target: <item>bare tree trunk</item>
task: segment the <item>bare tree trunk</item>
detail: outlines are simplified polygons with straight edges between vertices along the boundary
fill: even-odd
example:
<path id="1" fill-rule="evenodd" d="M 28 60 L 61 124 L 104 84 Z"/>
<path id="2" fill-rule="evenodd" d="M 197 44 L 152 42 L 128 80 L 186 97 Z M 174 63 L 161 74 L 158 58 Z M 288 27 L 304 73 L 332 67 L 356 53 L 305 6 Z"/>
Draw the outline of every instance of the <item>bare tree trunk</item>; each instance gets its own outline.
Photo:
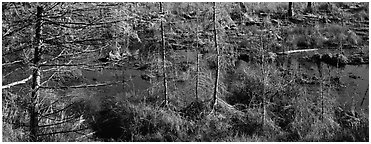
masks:
<path id="1" fill-rule="evenodd" d="M 321 116 L 320 118 L 323 122 L 324 114 L 324 91 L 323 93 L 324 89 L 324 79 L 321 73 L 320 79 L 321 77 L 320 85 L 320 89 L 321 103 Z"/>
<path id="2" fill-rule="evenodd" d="M 217 103 L 218 86 L 219 84 L 219 53 L 220 55 L 219 48 L 217 42 L 217 35 L 216 22 L 217 24 L 216 19 L 216 3 L 214 2 L 213 8 L 213 12 L 214 28 L 214 42 L 217 53 L 217 66 L 215 79 L 214 92 L 213 96 L 212 111 L 214 111 L 214 109 Z"/>
<path id="3" fill-rule="evenodd" d="M 30 120 L 30 140 L 34 142 L 38 141 L 38 122 L 39 124 L 38 117 L 38 106 L 37 108 L 38 102 L 39 92 L 38 90 L 40 86 L 40 75 L 39 64 L 41 53 L 40 55 L 41 47 L 41 20 L 43 9 L 42 7 L 37 7 L 37 12 L 36 17 L 37 19 L 36 24 L 35 39 L 34 56 L 33 63 L 35 67 L 33 70 L 32 78 L 31 103 L 30 108 L 29 106 Z"/>
<path id="4" fill-rule="evenodd" d="M 293 2 L 289 2 L 288 11 L 288 17 L 292 17 L 294 15 L 293 10 Z"/>
<path id="5" fill-rule="evenodd" d="M 163 22 L 161 19 L 161 32 L 162 46 L 163 54 L 162 52 L 163 60 L 163 78 L 164 94 L 164 101 L 163 106 L 165 106 L 165 108 L 168 104 L 168 99 L 167 88 L 166 71 L 166 66 L 165 68 L 166 64 L 165 62 L 166 60 L 166 51 L 165 46 L 164 31 Z M 162 2 L 160 2 L 160 9 L 162 15 L 164 13 L 162 5 Z"/>
<path id="6" fill-rule="evenodd" d="M 197 51 L 197 64 L 196 68 L 197 66 L 196 75 L 196 89 L 195 93 L 196 97 L 196 101 L 198 101 L 198 97 L 199 93 L 198 91 L 199 83 L 199 70 L 200 72 L 199 67 L 199 55 Z"/>
<path id="7" fill-rule="evenodd" d="M 196 17 L 196 42 L 197 40 L 196 46 L 196 50 L 197 48 L 196 53 L 197 58 L 196 61 L 197 61 L 196 64 L 197 64 L 196 66 L 197 70 L 196 71 L 196 87 L 195 91 L 196 101 L 198 101 L 198 95 L 199 79 L 199 58 L 198 47 L 199 49 L 198 43 L 199 39 L 198 34 L 198 17 Z"/>
<path id="8" fill-rule="evenodd" d="M 266 104 L 265 95 L 265 88 L 266 82 L 265 77 L 264 60 L 264 50 L 265 46 L 263 40 L 263 34 L 261 34 L 260 37 L 261 49 L 260 47 L 261 63 L 261 70 L 263 78 L 263 83 L 262 100 L 262 108 L 263 106 L 262 119 L 263 128 L 264 130 L 265 122 L 266 109 L 265 102 Z"/>

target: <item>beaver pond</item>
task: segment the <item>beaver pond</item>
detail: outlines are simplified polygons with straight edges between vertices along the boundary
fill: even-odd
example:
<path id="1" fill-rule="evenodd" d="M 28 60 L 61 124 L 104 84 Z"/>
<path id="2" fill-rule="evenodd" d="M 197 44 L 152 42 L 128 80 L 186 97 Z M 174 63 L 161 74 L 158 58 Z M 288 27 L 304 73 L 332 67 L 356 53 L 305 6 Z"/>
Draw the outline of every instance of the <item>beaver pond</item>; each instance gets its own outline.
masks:
<path id="1" fill-rule="evenodd" d="M 312 55 L 320 53 L 324 54 L 336 51 L 329 49 L 322 49 L 315 52 L 306 52 L 297 54 L 283 55 L 278 56 L 277 60 L 280 65 L 270 64 L 278 69 L 290 70 L 299 75 L 300 75 L 299 83 L 308 88 L 310 92 L 317 92 L 320 86 L 319 80 L 322 74 L 324 79 L 329 79 L 332 84 L 336 86 L 336 91 L 332 91 L 335 95 L 339 95 L 337 99 L 341 104 L 347 108 L 351 108 L 368 113 L 369 98 L 368 85 L 369 78 L 368 75 L 369 68 L 368 64 L 346 65 L 342 67 L 338 67 L 322 62 L 320 68 L 316 63 L 304 58 L 314 56 Z M 82 70 L 83 77 L 85 78 L 86 82 L 92 83 L 95 81 L 107 81 L 122 80 L 126 83 L 121 83 L 103 88 L 100 91 L 97 95 L 116 95 L 130 93 L 145 95 L 147 95 L 149 88 L 153 85 L 150 83 L 158 83 L 163 79 L 158 76 L 155 76 L 147 71 L 143 70 L 139 70 L 133 67 L 131 68 L 104 69 L 100 71 L 96 71 Z M 191 61 L 196 59 L 196 53 L 193 51 L 178 50 L 177 53 L 181 55 L 187 55 L 187 61 Z M 350 49 L 346 53 L 351 54 Z M 247 65 L 238 65 L 242 67 Z"/>

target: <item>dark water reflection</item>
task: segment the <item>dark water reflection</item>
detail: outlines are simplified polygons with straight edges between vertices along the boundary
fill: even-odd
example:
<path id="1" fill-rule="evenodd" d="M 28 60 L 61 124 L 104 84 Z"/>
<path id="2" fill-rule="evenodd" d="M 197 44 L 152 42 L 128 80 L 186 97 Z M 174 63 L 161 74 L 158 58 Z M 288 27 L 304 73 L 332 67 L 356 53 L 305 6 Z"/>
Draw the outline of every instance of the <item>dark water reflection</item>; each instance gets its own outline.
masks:
<path id="1" fill-rule="evenodd" d="M 368 95 L 369 79 L 368 73 L 369 68 L 368 64 L 364 65 L 347 65 L 342 68 L 338 68 L 330 66 L 322 62 L 319 68 L 317 64 L 300 59 L 300 57 L 309 56 L 315 53 L 302 53 L 282 57 L 281 59 L 283 67 L 297 72 L 297 74 L 304 74 L 310 77 L 315 77 L 320 78 L 322 73 L 323 79 L 337 79 L 342 86 L 332 93 L 338 96 L 338 102 L 348 108 L 354 108 L 357 110 L 363 110 L 368 114 L 369 99 Z M 151 85 L 150 81 L 142 80 L 141 75 L 146 74 L 146 72 L 132 69 L 120 70 L 107 69 L 100 71 L 91 71 L 83 70 L 83 75 L 87 83 L 96 83 L 104 81 L 114 81 L 121 80 L 124 82 L 119 84 L 97 89 L 96 95 L 112 95 L 114 96 L 118 94 L 125 95 L 128 93 L 135 93 L 135 95 L 148 95 L 148 89 Z M 318 92 L 319 84 L 315 84 L 307 87 L 310 88 L 318 88 L 316 89 L 312 89 L 313 92 Z M 182 52 L 185 53 L 191 53 L 186 60 L 192 60 L 195 56 L 195 52 Z M 329 51 L 321 51 L 325 53 Z M 362 105 L 360 104 L 364 101 Z"/>
<path id="2" fill-rule="evenodd" d="M 308 77 L 314 77 L 321 78 L 322 75 L 325 80 L 336 80 L 340 85 L 333 94 L 338 95 L 337 99 L 339 103 L 347 108 L 353 108 L 351 109 L 361 110 L 368 113 L 369 99 L 369 94 L 368 90 L 369 84 L 369 64 L 355 65 L 347 65 L 341 68 L 337 68 L 324 63 L 318 64 L 311 62 L 299 58 L 310 55 L 315 53 L 306 53 L 304 54 L 300 54 L 288 56 L 281 58 L 284 67 L 291 70 L 296 71 L 300 74 L 304 74 Z M 318 90 L 319 84 L 312 86 L 307 86 L 314 90 Z M 313 89 L 313 87 L 317 87 L 317 89 Z"/>
<path id="3" fill-rule="evenodd" d="M 100 71 L 96 71 L 82 70 L 82 73 L 84 78 L 84 82 L 87 83 L 91 84 L 109 82 L 117 82 L 119 81 L 120 83 L 108 86 L 100 87 L 96 88 L 92 88 L 88 89 L 92 92 L 86 92 L 89 93 L 93 92 L 95 101 L 98 101 L 97 105 L 102 99 L 100 99 L 108 96 L 121 97 L 123 98 L 127 95 L 141 95 L 146 94 L 147 90 L 150 86 L 149 82 L 142 79 L 141 75 L 145 73 L 145 72 L 138 70 L 128 69 L 130 70 L 114 69 L 104 69 Z M 93 97 L 91 96 L 88 98 L 90 99 Z"/>

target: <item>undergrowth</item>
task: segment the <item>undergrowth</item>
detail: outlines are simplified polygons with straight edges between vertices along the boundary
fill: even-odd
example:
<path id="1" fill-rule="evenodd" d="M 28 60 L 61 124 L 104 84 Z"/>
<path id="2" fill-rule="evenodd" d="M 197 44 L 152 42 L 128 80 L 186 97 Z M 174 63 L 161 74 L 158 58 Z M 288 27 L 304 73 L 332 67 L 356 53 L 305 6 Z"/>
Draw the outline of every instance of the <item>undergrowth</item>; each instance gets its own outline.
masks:
<path id="1" fill-rule="evenodd" d="M 347 111 L 343 111 L 340 107 L 336 105 L 335 97 L 328 93 L 324 93 L 322 98 L 317 95 L 309 94 L 305 88 L 276 77 L 281 72 L 270 70 L 270 75 L 266 78 L 269 84 L 263 88 L 263 77 L 258 74 L 260 70 L 252 71 L 243 70 L 232 74 L 232 79 L 229 87 L 227 88 L 230 93 L 225 98 L 225 102 L 231 104 L 235 108 L 230 109 L 221 103 L 216 109 L 215 113 L 210 113 L 210 106 L 208 101 L 195 100 L 181 107 L 172 105 L 168 107 L 160 107 L 152 102 L 137 101 L 135 97 L 126 97 L 119 99 L 112 97 L 105 97 L 100 110 L 92 113 L 87 119 L 92 128 L 95 132 L 94 137 L 99 141 L 170 141 L 168 142 L 180 141 L 261 141 L 368 141 L 368 121 L 362 113 L 352 118 L 346 117 Z M 262 118 L 263 110 L 261 104 L 263 91 L 268 99 L 264 122 Z"/>

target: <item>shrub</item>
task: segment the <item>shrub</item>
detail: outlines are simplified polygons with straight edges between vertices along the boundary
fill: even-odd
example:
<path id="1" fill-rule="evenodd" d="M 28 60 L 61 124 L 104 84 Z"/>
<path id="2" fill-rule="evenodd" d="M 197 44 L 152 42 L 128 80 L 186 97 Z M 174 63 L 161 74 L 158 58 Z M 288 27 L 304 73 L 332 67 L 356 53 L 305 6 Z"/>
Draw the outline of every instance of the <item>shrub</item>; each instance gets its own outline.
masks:
<path id="1" fill-rule="evenodd" d="M 131 128 L 133 124 L 135 115 L 127 104 L 123 103 L 116 102 L 111 99 L 107 99 L 103 101 L 102 106 L 100 110 L 95 112 L 94 114 L 89 117 L 88 118 L 88 123 L 90 124 L 91 128 L 95 132 L 94 136 L 99 139 L 105 141 L 113 141 L 111 140 L 118 141 L 130 141 L 132 137 L 132 133 L 133 131 Z"/>

